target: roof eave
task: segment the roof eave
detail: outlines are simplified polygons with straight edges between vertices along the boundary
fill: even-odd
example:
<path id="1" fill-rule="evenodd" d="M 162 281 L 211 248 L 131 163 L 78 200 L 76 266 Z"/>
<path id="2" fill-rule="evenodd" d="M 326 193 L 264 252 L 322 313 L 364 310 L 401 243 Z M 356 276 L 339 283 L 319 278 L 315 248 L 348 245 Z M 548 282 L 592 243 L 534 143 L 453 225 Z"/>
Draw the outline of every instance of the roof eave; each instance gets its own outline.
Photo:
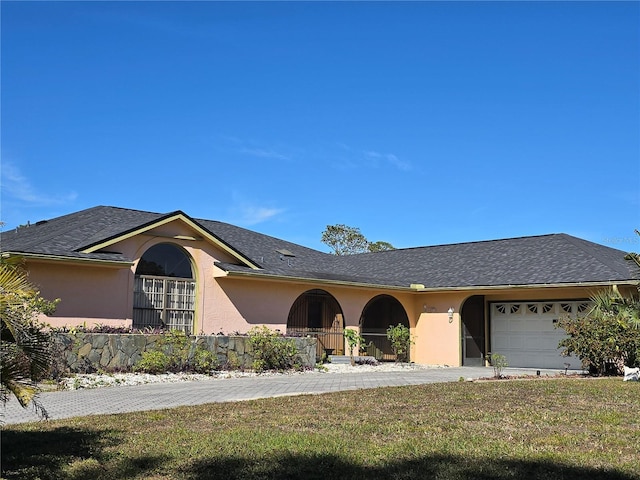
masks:
<path id="1" fill-rule="evenodd" d="M 283 275 L 255 272 L 257 271 L 244 272 L 223 270 L 227 277 L 250 277 L 258 279 L 274 280 L 290 282 L 301 282 L 313 284 L 323 284 L 363 288 L 371 288 L 418 293 L 435 292 L 469 291 L 476 290 L 501 290 L 518 289 L 563 288 L 580 287 L 584 288 L 603 287 L 617 285 L 621 285 L 636 286 L 640 285 L 640 280 L 619 280 L 584 282 L 565 282 L 542 284 L 512 284 L 490 285 L 453 286 L 437 287 L 425 287 L 419 284 L 412 284 L 408 286 L 404 286 L 340 280 L 320 279 L 290 275 Z"/>
<path id="2" fill-rule="evenodd" d="M 640 280 L 610 280 L 608 281 L 578 282 L 567 282 L 536 284 L 511 284 L 489 285 L 452 286 L 438 287 L 432 287 L 414 288 L 416 292 L 460 291 L 483 290 L 527 289 L 552 288 L 570 288 L 581 287 L 585 288 L 596 287 L 603 287 L 617 285 L 621 285 L 636 286 L 640 285 Z"/>
<path id="3" fill-rule="evenodd" d="M 9 261 L 25 259 L 26 260 L 34 260 L 46 263 L 60 263 L 82 265 L 91 265 L 116 268 L 130 268 L 133 264 L 133 262 L 124 260 L 120 261 L 114 260 L 92 258 L 70 257 L 59 255 L 51 255 L 35 253 L 21 252 L 2 252 L 2 258 Z"/>
<path id="4" fill-rule="evenodd" d="M 416 290 L 409 287 L 395 285 L 375 284 L 363 282 L 355 282 L 342 280 L 320 279 L 299 276 L 289 275 L 283 275 L 264 273 L 259 273 L 254 271 L 248 272 L 230 271 L 224 270 L 227 277 L 239 277 L 279 281 L 300 283 L 300 282 L 318 285 L 318 284 L 344 286 L 362 288 L 372 288 L 390 290 L 402 291 L 409 292 Z"/>

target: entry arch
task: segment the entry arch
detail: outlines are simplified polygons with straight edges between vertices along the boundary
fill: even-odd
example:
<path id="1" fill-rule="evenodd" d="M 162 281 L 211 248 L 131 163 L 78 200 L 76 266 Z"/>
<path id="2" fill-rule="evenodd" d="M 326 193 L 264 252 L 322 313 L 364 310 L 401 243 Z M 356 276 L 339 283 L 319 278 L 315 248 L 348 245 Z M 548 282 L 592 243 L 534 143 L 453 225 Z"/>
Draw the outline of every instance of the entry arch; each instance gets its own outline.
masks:
<path id="1" fill-rule="evenodd" d="M 133 327 L 138 329 L 149 328 L 174 329 L 183 331 L 188 335 L 193 334 L 195 314 L 196 297 L 196 283 L 192 258 L 181 246 L 170 243 L 159 243 L 152 246 L 144 252 L 137 265 L 134 278 L 133 321 Z"/>
<path id="2" fill-rule="evenodd" d="M 401 302 L 391 295 L 382 294 L 371 299 L 364 308 L 360 320 L 360 329 L 361 335 L 366 341 L 369 346 L 367 348 L 367 354 L 373 356 L 380 361 L 392 361 L 396 359 L 386 334 L 388 327 L 400 324 L 410 328 L 409 318 Z"/>
<path id="3" fill-rule="evenodd" d="M 301 294 L 295 301 L 290 309 L 287 321 L 287 334 L 313 336 L 317 338 L 317 357 L 321 358 L 323 354 L 344 355 L 344 342 L 343 338 L 344 326 L 344 315 L 339 303 L 330 293 L 321 289 L 311 289 Z"/>

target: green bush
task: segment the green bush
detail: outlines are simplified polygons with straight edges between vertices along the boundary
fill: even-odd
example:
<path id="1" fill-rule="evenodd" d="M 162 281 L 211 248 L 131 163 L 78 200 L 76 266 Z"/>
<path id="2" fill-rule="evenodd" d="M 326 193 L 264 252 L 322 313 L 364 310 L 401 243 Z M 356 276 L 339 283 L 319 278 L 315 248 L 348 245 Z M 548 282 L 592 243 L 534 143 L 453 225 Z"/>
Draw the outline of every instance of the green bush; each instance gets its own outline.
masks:
<path id="1" fill-rule="evenodd" d="M 188 369 L 189 352 L 191 343 L 191 341 L 184 331 L 178 330 L 171 330 L 171 331 L 161 336 L 159 340 L 156 343 L 156 349 L 157 349 L 165 353 L 169 359 L 168 369 L 173 372 L 183 371 Z"/>
<path id="2" fill-rule="evenodd" d="M 559 347 L 564 348 L 563 355 L 577 355 L 582 361 L 583 367 L 595 374 L 621 374 L 624 366 L 633 367 L 640 366 L 640 302 L 637 297 L 624 297 L 615 288 L 597 293 L 591 297 L 593 307 L 585 315 L 561 318 L 556 326 L 564 329 L 568 336 L 559 343 Z"/>
<path id="3" fill-rule="evenodd" d="M 508 367 L 508 363 L 505 356 L 501 354 L 493 353 L 486 357 L 490 364 L 494 370 L 494 378 L 502 378 L 504 368 Z"/>
<path id="4" fill-rule="evenodd" d="M 389 326 L 387 330 L 387 337 L 391 344 L 391 348 L 396 356 L 396 361 L 403 362 L 409 361 L 410 347 L 414 343 L 411 337 L 409 328 L 401 324 L 394 326 Z"/>
<path id="5" fill-rule="evenodd" d="M 153 349 L 143 352 L 140 362 L 136 365 L 135 370 L 153 374 L 169 372 L 180 372 L 190 369 L 189 361 L 190 339 L 183 331 L 177 330 L 173 330 L 161 336 L 156 342 Z"/>
<path id="6" fill-rule="evenodd" d="M 350 329 L 344 329 L 343 335 L 349 347 L 350 354 L 353 358 L 354 352 L 358 353 L 361 349 L 366 348 L 366 341 L 356 330 Z"/>
<path id="7" fill-rule="evenodd" d="M 298 351 L 293 339 L 285 339 L 277 332 L 271 330 L 265 326 L 253 327 L 248 333 L 251 347 L 252 347 L 254 359 L 252 366 L 255 371 L 259 373 L 268 370 L 276 370 L 280 371 L 294 369 L 301 370 L 301 365 L 297 359 Z"/>
<path id="8" fill-rule="evenodd" d="M 155 374 L 164 373 L 168 371 L 171 361 L 169 357 L 164 352 L 157 350 L 150 350 L 142 353 L 141 359 L 135 367 L 135 370 L 151 374 Z"/>
<path id="9" fill-rule="evenodd" d="M 191 366 L 194 372 L 198 373 L 207 374 L 211 373 L 211 372 L 220 368 L 220 363 L 216 354 L 199 345 L 195 349 L 191 362 Z"/>
<path id="10" fill-rule="evenodd" d="M 226 357 L 226 361 L 223 367 L 224 370 L 238 370 L 242 368 L 242 363 L 238 355 L 235 351 L 229 350 Z"/>

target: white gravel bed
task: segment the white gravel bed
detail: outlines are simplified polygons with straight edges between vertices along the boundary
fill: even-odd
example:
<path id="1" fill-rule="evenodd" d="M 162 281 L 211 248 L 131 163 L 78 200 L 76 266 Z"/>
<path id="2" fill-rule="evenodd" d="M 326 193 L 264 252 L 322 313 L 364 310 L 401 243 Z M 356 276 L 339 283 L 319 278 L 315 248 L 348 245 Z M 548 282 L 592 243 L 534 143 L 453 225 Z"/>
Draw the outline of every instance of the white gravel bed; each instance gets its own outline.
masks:
<path id="1" fill-rule="evenodd" d="M 348 364 L 327 364 L 318 368 L 301 372 L 288 372 L 284 373 L 274 372 L 257 373 L 248 371 L 218 371 L 210 375 L 182 373 L 169 373 L 156 375 L 141 373 L 88 374 L 79 374 L 63 379 L 58 388 L 66 390 L 88 389 L 106 387 L 127 386 L 156 383 L 173 383 L 189 381 L 200 381 L 214 379 L 223 379 L 245 377 L 285 375 L 302 375 L 359 372 L 377 372 L 417 370 L 431 368 L 445 368 L 443 367 L 429 366 L 413 364 L 387 363 L 382 363 L 378 365 L 360 365 L 352 366 Z"/>

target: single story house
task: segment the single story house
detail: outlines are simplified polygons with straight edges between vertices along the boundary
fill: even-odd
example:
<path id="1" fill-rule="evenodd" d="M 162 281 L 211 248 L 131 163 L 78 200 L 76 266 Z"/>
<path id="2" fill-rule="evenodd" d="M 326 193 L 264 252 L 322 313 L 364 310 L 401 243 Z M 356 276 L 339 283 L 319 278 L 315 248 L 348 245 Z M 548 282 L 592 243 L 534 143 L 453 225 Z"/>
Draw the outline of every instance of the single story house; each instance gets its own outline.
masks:
<path id="1" fill-rule="evenodd" d="M 317 336 L 320 348 L 338 354 L 345 353 L 343 329 L 357 329 L 370 343 L 367 352 L 381 359 L 393 359 L 385 333 L 389 325 L 405 324 L 415 338 L 410 360 L 424 364 L 459 365 L 482 365 L 488 352 L 504 354 L 510 366 L 549 368 L 580 367 L 578 359 L 561 357 L 557 346 L 564 333 L 555 326 L 562 315 L 577 315 L 587 310 L 589 297 L 595 290 L 615 284 L 621 290 L 635 291 L 640 280 L 638 265 L 624 258 L 627 253 L 565 234 L 557 234 L 404 249 L 339 257 L 219 221 L 195 219 L 182 212 L 157 213 L 105 206 L 99 206 L 1 233 L 0 248 L 4 260 L 20 259 L 45 298 L 62 300 L 55 314 L 45 320 L 53 326 L 106 324 L 117 326 L 180 328 L 191 334 L 244 333 L 255 325 L 265 325 L 283 332 Z"/>

